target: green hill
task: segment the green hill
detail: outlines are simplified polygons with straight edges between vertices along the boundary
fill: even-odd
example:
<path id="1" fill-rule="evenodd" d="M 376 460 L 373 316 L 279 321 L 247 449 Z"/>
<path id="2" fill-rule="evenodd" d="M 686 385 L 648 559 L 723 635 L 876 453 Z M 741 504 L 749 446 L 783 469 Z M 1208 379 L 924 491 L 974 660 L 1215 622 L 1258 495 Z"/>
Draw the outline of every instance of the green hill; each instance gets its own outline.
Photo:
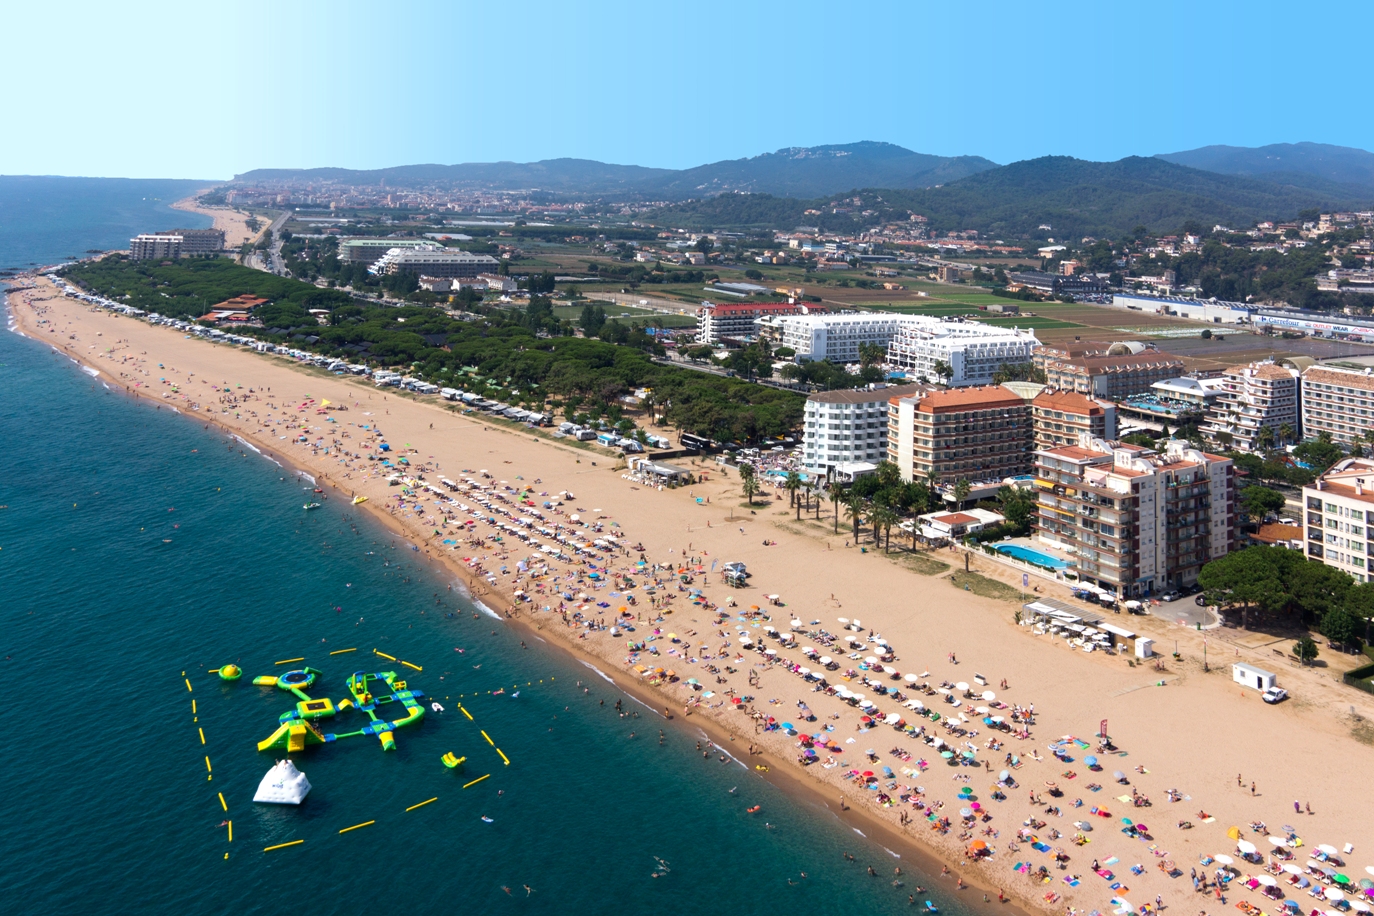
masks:
<path id="1" fill-rule="evenodd" d="M 1143 224 L 1150 231 L 1172 231 L 1191 219 L 1209 228 L 1218 223 L 1235 227 L 1248 226 L 1258 219 L 1289 219 L 1303 209 L 1362 206 L 1374 195 L 1362 199 L 1319 178 L 1307 183 L 1286 183 L 1219 174 L 1181 166 L 1156 158 L 1131 157 L 1107 164 L 1064 157 L 1044 157 L 986 170 L 940 187 L 915 190 L 888 189 L 847 192 L 846 198 L 859 197 L 859 205 L 828 199 L 797 201 L 761 195 L 734 194 L 663 208 L 652 217 L 661 224 L 691 228 L 736 226 L 787 229 L 803 223 L 835 232 L 907 218 L 910 212 L 925 216 L 934 230 L 975 229 L 990 237 L 1024 238 L 1051 235 L 1063 237 L 1122 235 Z"/>

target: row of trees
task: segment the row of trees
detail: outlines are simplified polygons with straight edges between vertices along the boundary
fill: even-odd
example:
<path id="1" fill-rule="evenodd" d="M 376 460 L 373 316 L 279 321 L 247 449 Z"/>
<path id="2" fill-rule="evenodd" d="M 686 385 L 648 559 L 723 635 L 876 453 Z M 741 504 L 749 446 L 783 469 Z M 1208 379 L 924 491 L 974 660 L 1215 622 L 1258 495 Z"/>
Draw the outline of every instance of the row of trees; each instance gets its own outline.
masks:
<path id="1" fill-rule="evenodd" d="M 1198 579 L 1207 603 L 1217 605 L 1226 613 L 1240 614 L 1241 627 L 1248 627 L 1251 615 L 1258 612 L 1313 626 L 1335 644 L 1354 645 L 1367 638 L 1369 623 L 1374 616 L 1374 583 L 1357 583 L 1340 570 L 1307 559 L 1301 551 L 1269 546 L 1255 546 L 1228 554 L 1203 566 Z"/>

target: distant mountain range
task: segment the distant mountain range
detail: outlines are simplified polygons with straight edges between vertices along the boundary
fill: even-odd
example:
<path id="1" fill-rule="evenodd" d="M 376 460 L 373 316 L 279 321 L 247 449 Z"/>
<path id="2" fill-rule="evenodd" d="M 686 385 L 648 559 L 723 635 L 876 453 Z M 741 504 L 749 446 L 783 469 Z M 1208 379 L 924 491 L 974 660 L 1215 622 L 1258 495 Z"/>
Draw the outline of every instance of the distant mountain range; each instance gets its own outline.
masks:
<path id="1" fill-rule="evenodd" d="M 1155 158 L 1198 169 L 1225 174 L 1251 177 L 1288 183 L 1305 184 L 1309 178 L 1320 179 L 1336 187 L 1344 186 L 1368 190 L 1374 188 L 1374 153 L 1361 149 L 1307 142 L 1276 144 L 1254 148 L 1215 145 L 1182 152 L 1158 154 Z"/>
<path id="2" fill-rule="evenodd" d="M 788 228 L 806 223 L 835 231 L 907 218 L 909 213 L 923 215 L 935 230 L 976 229 L 986 236 L 1011 238 L 1103 236 L 1119 237 L 1142 225 L 1151 231 L 1174 231 L 1191 220 L 1207 230 L 1217 223 L 1244 228 L 1263 218 L 1293 218 L 1300 210 L 1366 206 L 1374 197 L 1374 190 L 1362 191 L 1310 176 L 1298 176 L 1301 183 L 1227 175 L 1183 166 L 1158 158 L 1131 157 L 1107 164 L 1064 157 L 1042 157 L 982 171 L 941 187 L 918 189 L 871 189 L 853 192 L 860 205 L 835 207 L 833 199 L 797 200 L 758 194 L 729 194 L 665 207 L 652 217 L 660 223 L 686 228 L 725 227 Z"/>
<path id="3" fill-rule="evenodd" d="M 684 170 L 659 169 L 566 158 L 527 163 L 510 162 L 404 166 L 373 170 L 326 169 L 258 169 L 234 177 L 233 182 L 246 184 L 290 180 L 324 181 L 350 185 L 404 188 L 434 187 L 503 190 L 537 190 L 572 196 L 612 196 L 654 200 L 680 200 L 732 191 L 756 192 L 811 198 L 859 187 L 919 188 L 946 183 L 997 166 L 993 161 L 974 156 L 948 157 L 917 153 L 890 143 L 867 141 L 852 144 L 788 148 L 750 158 L 722 161 Z"/>
<path id="4" fill-rule="evenodd" d="M 867 141 L 849 144 L 788 148 L 744 159 L 725 160 L 680 171 L 566 158 L 527 163 L 510 162 L 404 166 L 366 171 L 332 168 L 299 170 L 259 169 L 235 177 L 234 184 L 305 180 L 371 187 L 521 190 L 574 198 L 673 202 L 656 213 L 657 220 L 686 228 L 729 227 L 787 228 L 800 223 L 838 229 L 906 217 L 907 211 L 924 215 L 936 229 L 970 229 L 1006 237 L 1116 235 L 1142 225 L 1153 231 L 1174 230 L 1186 222 L 1248 226 L 1259 218 L 1293 219 L 1301 210 L 1364 208 L 1374 203 L 1374 152 L 1317 143 L 1278 144 L 1256 148 L 1217 146 L 1102 163 L 1055 156 L 1000 165 L 978 156 L 940 156 L 918 153 L 890 143 Z M 861 198 L 857 208 L 838 204 L 835 196 Z"/>

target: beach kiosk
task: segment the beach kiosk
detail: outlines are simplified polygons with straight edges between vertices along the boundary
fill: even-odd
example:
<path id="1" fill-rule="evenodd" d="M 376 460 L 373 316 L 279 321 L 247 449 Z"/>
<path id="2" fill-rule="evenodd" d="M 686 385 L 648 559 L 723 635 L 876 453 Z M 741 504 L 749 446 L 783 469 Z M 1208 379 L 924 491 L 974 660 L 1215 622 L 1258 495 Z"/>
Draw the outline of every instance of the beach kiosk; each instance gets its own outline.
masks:
<path id="1" fill-rule="evenodd" d="M 1233 681 L 1244 686 L 1251 687 L 1263 692 L 1276 685 L 1276 674 L 1244 663 L 1234 663 L 1232 667 Z"/>
<path id="2" fill-rule="evenodd" d="M 1136 657 L 1143 659 L 1152 657 L 1154 655 L 1153 648 L 1153 639 L 1146 637 L 1136 637 L 1134 643 Z"/>

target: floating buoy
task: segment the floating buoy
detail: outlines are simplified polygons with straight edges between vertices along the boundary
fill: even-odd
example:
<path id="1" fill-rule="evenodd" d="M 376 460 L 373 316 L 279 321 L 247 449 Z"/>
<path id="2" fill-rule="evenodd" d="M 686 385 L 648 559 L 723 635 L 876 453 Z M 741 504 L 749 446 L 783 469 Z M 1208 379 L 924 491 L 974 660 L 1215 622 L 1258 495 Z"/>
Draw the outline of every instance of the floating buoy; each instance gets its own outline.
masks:
<path id="1" fill-rule="evenodd" d="M 222 680 L 229 681 L 235 681 L 241 678 L 243 672 L 239 667 L 233 664 L 229 664 L 222 667 L 217 671 L 218 675 Z"/>

